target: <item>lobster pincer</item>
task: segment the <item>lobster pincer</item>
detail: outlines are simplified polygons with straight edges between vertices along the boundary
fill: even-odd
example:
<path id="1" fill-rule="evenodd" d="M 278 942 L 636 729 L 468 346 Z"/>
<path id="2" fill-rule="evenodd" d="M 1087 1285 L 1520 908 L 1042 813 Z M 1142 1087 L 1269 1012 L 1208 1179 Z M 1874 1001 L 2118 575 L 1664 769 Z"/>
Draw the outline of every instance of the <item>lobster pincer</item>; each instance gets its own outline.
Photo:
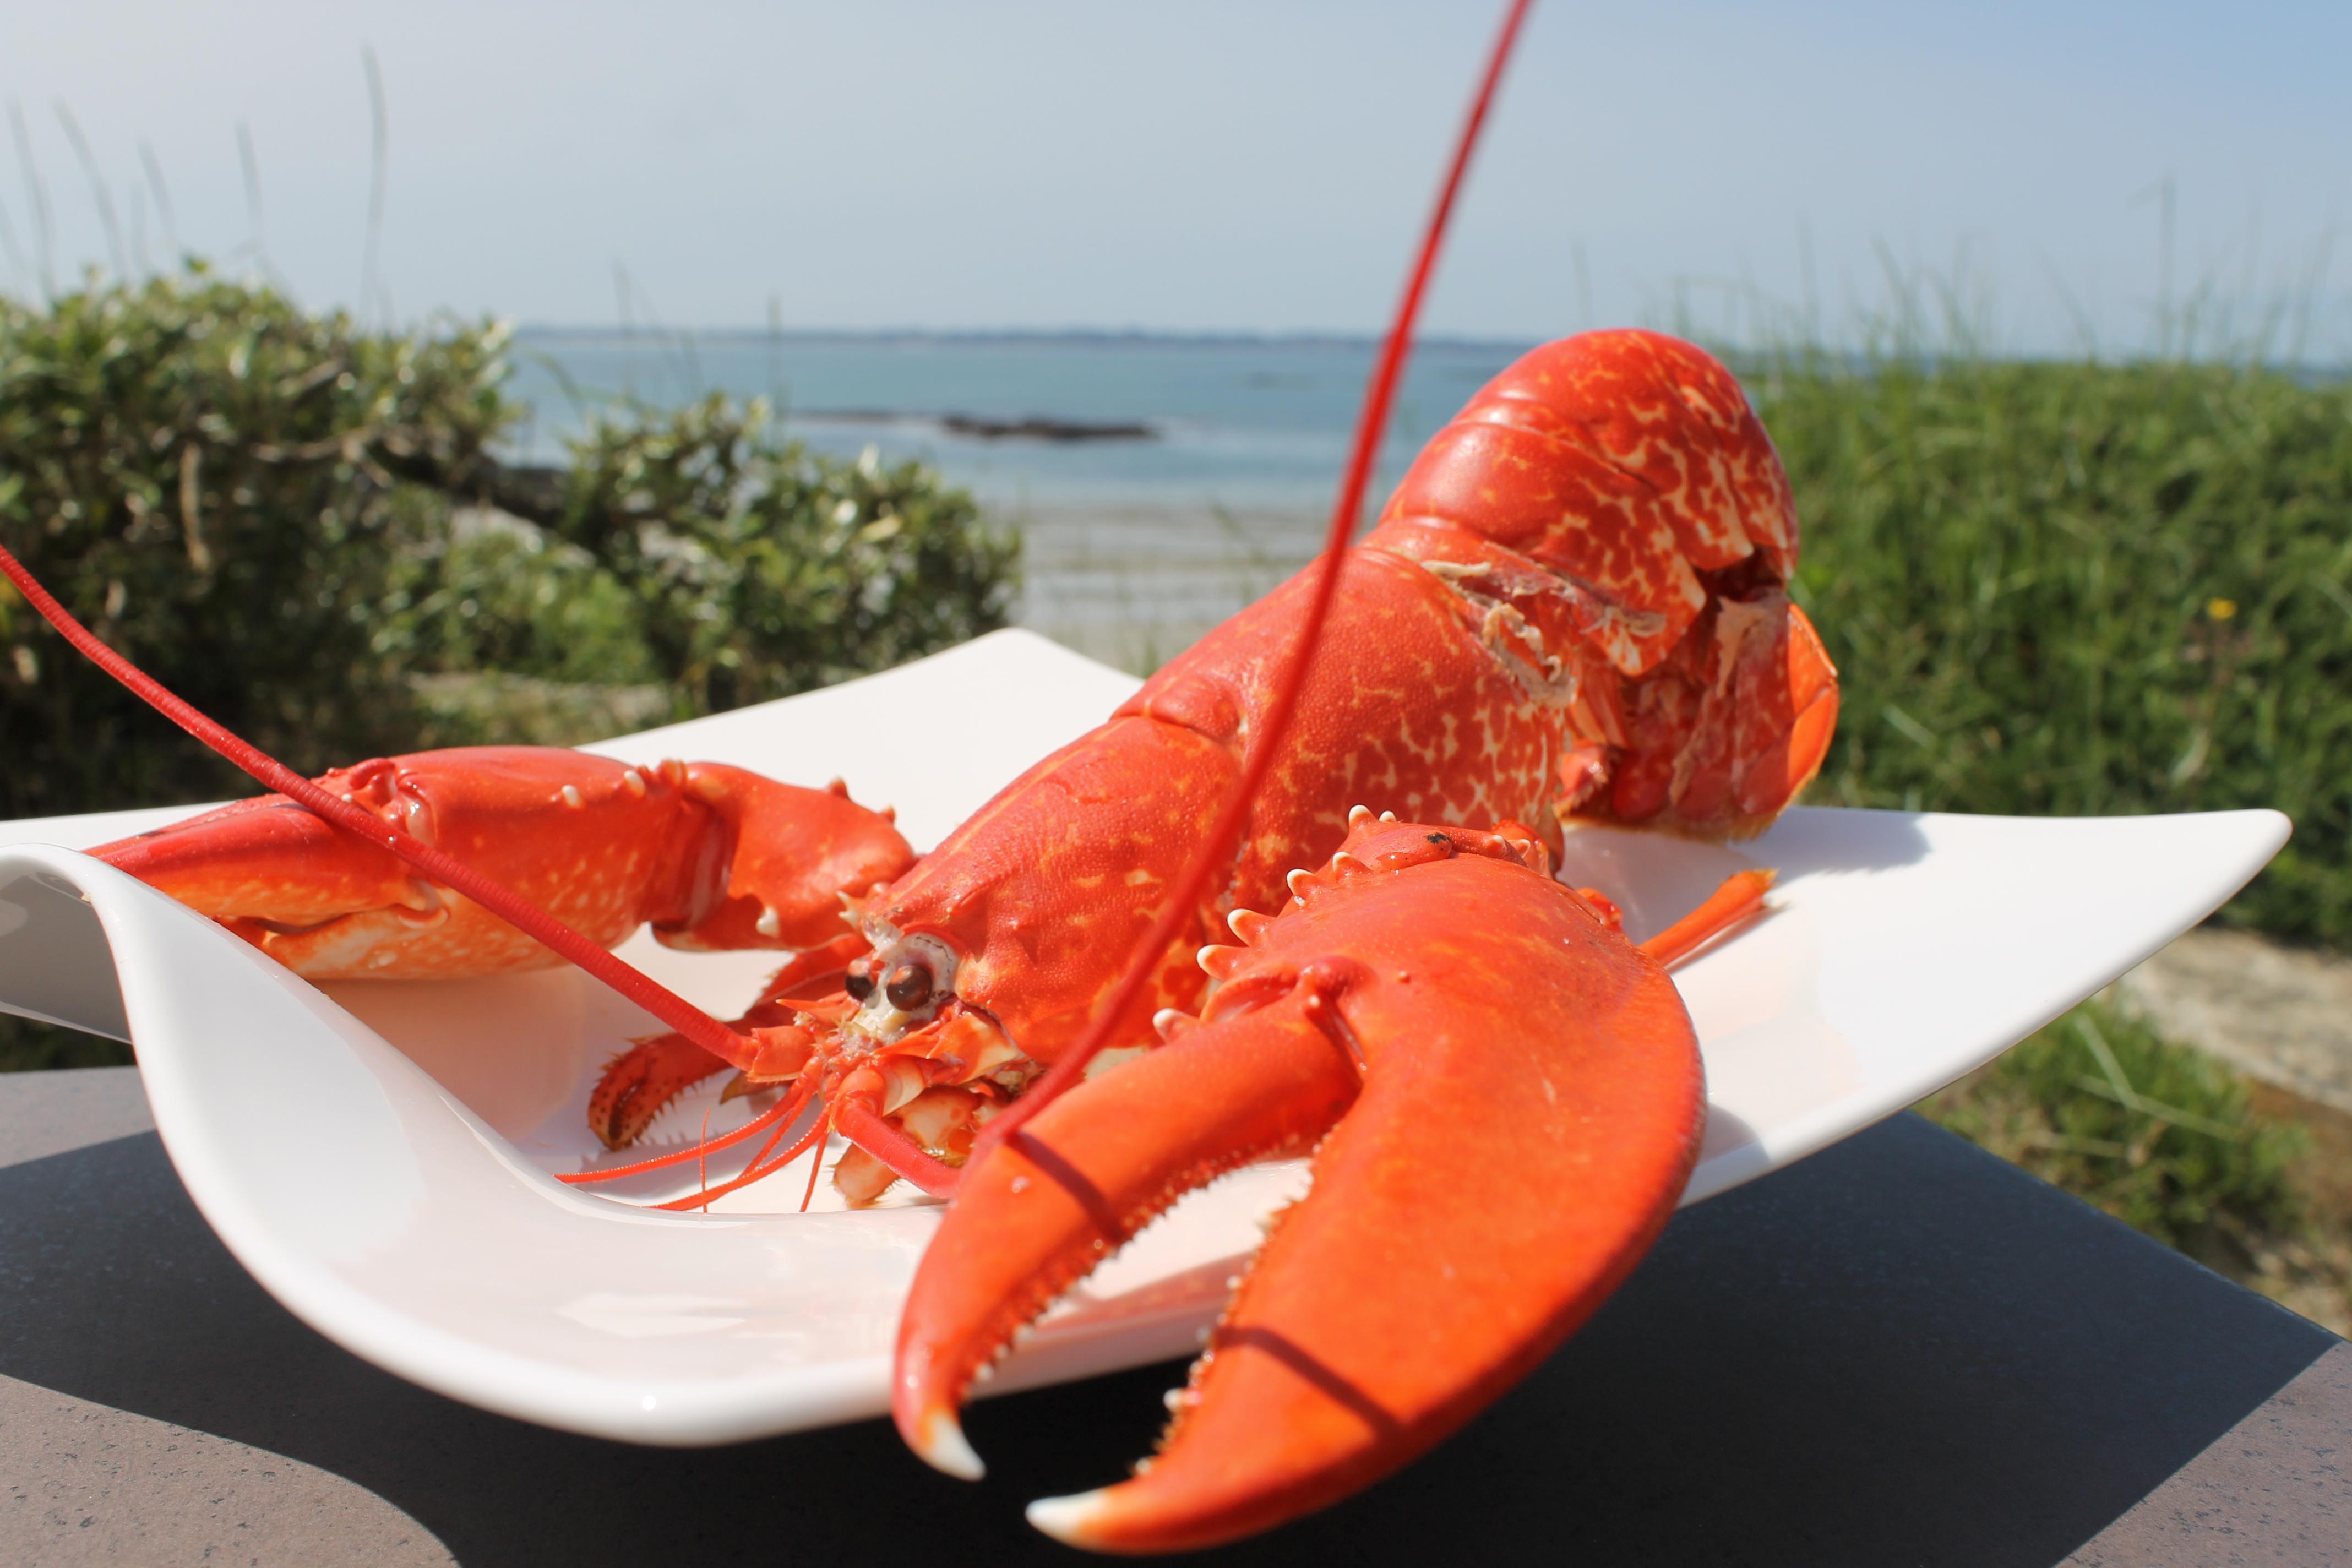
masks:
<path id="1" fill-rule="evenodd" d="M 1024 1326 L 1185 1193 L 1248 1161 L 1313 1152 L 1311 1193 L 1277 1218 L 1193 1369 L 1157 1455 L 1113 1488 L 1032 1505 L 1033 1522 L 1071 1543 L 1111 1551 L 1183 1551 L 1240 1537 L 1333 1501 L 1422 1454 L 1514 1384 L 1589 1316 L 1647 1250 L 1676 1203 L 1696 1154 L 1705 1115 L 1702 1074 L 1693 1026 L 1666 973 L 1586 900 L 1551 879 L 1542 843 L 1512 824 L 1490 832 L 1379 820 L 1359 812 L 1343 847 L 1322 869 L 1297 875 L 1278 914 L 1235 913 L 1237 945 L 1204 948 L 1200 961 L 1218 986 L 1198 1020 L 1161 1015 L 1162 1047 L 1064 1095 L 971 1168 L 917 1275 L 900 1333 L 893 1415 L 908 1444 L 942 1470 L 978 1475 L 955 1412 Z"/>

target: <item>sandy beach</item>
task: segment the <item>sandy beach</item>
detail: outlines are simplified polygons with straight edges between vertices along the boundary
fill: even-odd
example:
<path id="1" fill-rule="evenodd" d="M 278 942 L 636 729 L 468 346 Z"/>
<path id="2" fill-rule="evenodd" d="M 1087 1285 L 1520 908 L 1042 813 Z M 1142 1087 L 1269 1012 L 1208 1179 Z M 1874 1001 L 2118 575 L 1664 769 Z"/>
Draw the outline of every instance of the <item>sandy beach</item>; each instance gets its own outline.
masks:
<path id="1" fill-rule="evenodd" d="M 997 513 L 1000 520 L 1023 529 L 1024 581 L 1018 622 L 1108 665 L 1147 674 L 1244 606 L 1262 596 L 1313 557 L 1327 520 L 1307 511 L 1176 505 L 1089 506 L 1064 504 Z"/>

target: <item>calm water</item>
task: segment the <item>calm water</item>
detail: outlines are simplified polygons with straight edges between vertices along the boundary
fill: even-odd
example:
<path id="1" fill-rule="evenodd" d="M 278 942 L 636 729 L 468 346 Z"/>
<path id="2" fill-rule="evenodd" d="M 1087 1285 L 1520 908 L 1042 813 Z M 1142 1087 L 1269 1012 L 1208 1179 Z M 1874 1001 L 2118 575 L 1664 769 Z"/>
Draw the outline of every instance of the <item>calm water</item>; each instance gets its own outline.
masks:
<path id="1" fill-rule="evenodd" d="M 847 457 L 874 445 L 886 458 L 919 457 L 974 492 L 997 519 L 1021 526 L 1028 547 L 1023 622 L 1104 659 L 1139 668 L 1156 664 L 1278 581 L 1311 553 L 1326 520 L 1373 353 L 1370 343 L 1081 337 L 659 337 L 536 331 L 522 335 L 518 391 L 538 413 L 520 442 L 526 457 L 551 459 L 594 405 L 625 397 L 667 406 L 714 391 L 770 397 L 801 440 Z M 1424 438 L 1520 350 L 1517 345 L 1436 343 L 1417 350 L 1400 397 L 1369 513 Z M 1148 426 L 1148 438 L 1066 442 L 955 435 L 941 421 L 955 416 L 1003 421 L 1031 419 Z"/>

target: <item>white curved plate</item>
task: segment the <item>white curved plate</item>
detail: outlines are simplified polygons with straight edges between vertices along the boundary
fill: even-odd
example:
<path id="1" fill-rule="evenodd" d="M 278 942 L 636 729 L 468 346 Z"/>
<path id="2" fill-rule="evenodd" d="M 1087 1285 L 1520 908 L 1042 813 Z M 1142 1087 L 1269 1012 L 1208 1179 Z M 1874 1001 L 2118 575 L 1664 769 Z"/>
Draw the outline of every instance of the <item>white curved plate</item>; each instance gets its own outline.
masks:
<path id="1" fill-rule="evenodd" d="M 937 1211 L 908 1201 L 875 1211 L 792 1213 L 804 1184 L 792 1171 L 698 1215 L 654 1215 L 554 1183 L 593 1150 L 581 1114 L 594 1069 L 648 1018 L 566 971 L 454 984 L 308 986 L 203 919 L 74 850 L 183 815 L 182 809 L 0 824 L 0 1007 L 133 1038 L 160 1134 L 201 1211 L 263 1285 L 309 1323 L 364 1358 L 454 1397 L 526 1419 L 613 1438 L 677 1445 L 733 1440 L 881 1413 L 896 1313 Z M 1637 937 L 1675 916 L 1741 864 L 1779 867 L 1778 911 L 1677 973 L 1705 1047 L 1712 1110 L 1705 1151 L 1685 1201 L 1696 1201 L 1804 1156 L 1970 1069 L 2134 964 L 2229 897 L 2284 842 L 2287 821 L 2273 812 L 2052 821 L 1800 809 L 1738 851 L 1629 833 L 1578 835 L 1563 874 L 1618 898 Z M 1023 766 L 1100 720 L 1136 683 L 1025 633 L 1001 633 L 890 674 L 593 748 L 637 762 L 675 755 L 728 761 L 811 784 L 843 773 L 861 800 L 896 803 L 914 842 L 931 843 Z M 1265 1210 L 1297 1192 L 1301 1173 L 1280 1165 L 1244 1172 L 1179 1206 L 1047 1321 L 992 1388 L 1055 1381 L 1188 1352 Z M 628 952 L 698 1003 L 730 1011 L 759 984 L 767 958 L 673 954 L 640 939 Z M 672 1136 L 693 1131 L 708 1096 L 665 1120 Z M 710 1112 L 714 1129 L 744 1113 L 741 1103 Z"/>

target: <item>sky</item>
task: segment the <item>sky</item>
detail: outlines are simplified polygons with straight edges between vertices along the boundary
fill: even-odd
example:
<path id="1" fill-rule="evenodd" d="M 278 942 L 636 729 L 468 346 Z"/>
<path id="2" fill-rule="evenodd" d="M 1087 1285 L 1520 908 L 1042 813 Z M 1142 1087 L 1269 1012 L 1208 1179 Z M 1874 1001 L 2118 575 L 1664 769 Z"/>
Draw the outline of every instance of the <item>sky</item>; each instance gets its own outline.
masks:
<path id="1" fill-rule="evenodd" d="M 367 276 L 372 119 L 363 49 L 380 64 L 388 128 L 381 247 L 369 312 L 405 323 L 441 309 L 543 323 L 760 327 L 774 313 L 789 329 L 1064 329 L 1371 333 L 1383 322 L 1499 7 L 1486 4 L 929 3 L 625 5 L 604 0 L 410 0 L 397 6 L 288 0 L 13 5 L 0 24 L 0 90 L 25 133 L 0 159 L 0 290 L 38 293 L 46 204 L 51 274 L 156 264 L 171 251 L 142 146 L 160 173 L 178 246 L 250 265 L 256 236 L 239 141 L 248 135 L 259 184 L 258 257 L 310 306 L 358 305 Z M 1990 346 L 2020 353 L 2141 352 L 2189 309 L 2200 343 L 2341 361 L 2352 347 L 2352 5 L 2044 3 L 1594 5 L 1543 0 L 1506 85 L 1426 314 L 1431 332 L 1522 340 L 1633 321 L 1736 338 L 1807 329 L 1844 342 L 1913 303 L 1940 320 L 1948 300 Z M 119 261 L 59 106 L 80 130 L 121 233 Z"/>

